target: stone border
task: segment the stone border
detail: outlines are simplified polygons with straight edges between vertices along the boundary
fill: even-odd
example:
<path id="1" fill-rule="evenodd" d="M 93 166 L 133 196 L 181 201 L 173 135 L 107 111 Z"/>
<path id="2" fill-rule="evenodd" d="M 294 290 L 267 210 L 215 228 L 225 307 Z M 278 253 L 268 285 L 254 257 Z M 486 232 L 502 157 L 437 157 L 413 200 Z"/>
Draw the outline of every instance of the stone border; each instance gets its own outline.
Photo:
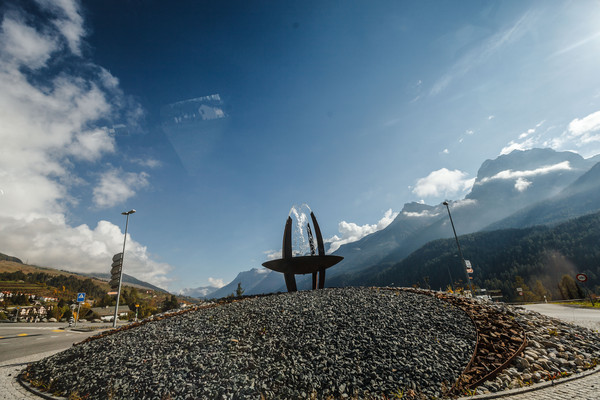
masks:
<path id="1" fill-rule="evenodd" d="M 458 400 L 474 399 L 475 400 L 486 399 L 494 399 L 523 394 L 529 392 L 538 391 L 550 387 L 556 386 L 589 376 L 594 374 L 600 372 L 600 366 L 596 366 L 595 368 L 587 370 L 578 374 L 574 374 L 570 376 L 549 381 L 540 382 L 529 386 L 492 393 L 489 393 L 477 395 L 460 397 Z"/>
<path id="2" fill-rule="evenodd" d="M 49 394 L 45 392 L 42 392 L 38 390 L 29 383 L 24 381 L 22 377 L 24 370 L 16 377 L 17 382 L 25 389 L 35 395 L 47 400 L 63 400 L 66 398 L 64 397 L 57 397 Z"/>

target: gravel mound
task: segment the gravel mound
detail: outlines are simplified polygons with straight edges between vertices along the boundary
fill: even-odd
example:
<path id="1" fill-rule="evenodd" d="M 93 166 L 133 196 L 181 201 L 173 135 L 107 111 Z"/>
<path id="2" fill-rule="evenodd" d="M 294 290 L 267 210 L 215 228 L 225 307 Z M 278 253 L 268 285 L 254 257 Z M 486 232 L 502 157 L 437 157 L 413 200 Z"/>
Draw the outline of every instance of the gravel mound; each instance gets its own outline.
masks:
<path id="1" fill-rule="evenodd" d="M 436 298 L 408 292 L 358 288 L 345 288 L 289 293 L 249 299 L 155 321 L 80 345 L 31 365 L 26 372 L 28 380 L 44 382 L 51 391 L 94 399 L 118 398 L 137 399 L 175 399 L 340 398 L 350 397 L 365 398 L 391 397 L 413 390 L 429 398 L 442 396 L 443 389 L 452 386 L 469 361 L 475 347 L 476 333 L 473 324 L 464 312 Z"/>

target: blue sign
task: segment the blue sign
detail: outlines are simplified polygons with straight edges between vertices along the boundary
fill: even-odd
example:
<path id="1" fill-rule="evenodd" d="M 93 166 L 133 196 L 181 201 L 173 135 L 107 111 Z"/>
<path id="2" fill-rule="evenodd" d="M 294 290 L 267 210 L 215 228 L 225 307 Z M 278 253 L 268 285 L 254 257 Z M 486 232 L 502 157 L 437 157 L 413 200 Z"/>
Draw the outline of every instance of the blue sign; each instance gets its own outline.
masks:
<path id="1" fill-rule="evenodd" d="M 84 302 L 85 300 L 85 293 L 78 293 L 77 296 L 77 302 Z"/>

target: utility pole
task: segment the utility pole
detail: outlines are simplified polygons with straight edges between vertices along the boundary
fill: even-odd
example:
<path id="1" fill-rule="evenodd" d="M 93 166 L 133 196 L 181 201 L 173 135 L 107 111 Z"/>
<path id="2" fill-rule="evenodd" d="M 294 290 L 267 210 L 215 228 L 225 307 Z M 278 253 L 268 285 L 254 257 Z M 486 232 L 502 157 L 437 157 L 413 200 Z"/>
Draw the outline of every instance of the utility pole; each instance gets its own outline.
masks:
<path id="1" fill-rule="evenodd" d="M 446 206 L 451 224 L 455 238 L 458 250 L 461 260 L 463 268 L 465 272 L 466 279 L 466 283 L 470 288 L 472 296 L 473 294 L 473 289 L 467 271 L 467 265 L 464 258 L 460 245 L 455 228 L 451 214 L 449 209 L 449 205 L 448 201 L 444 201 L 442 204 Z"/>

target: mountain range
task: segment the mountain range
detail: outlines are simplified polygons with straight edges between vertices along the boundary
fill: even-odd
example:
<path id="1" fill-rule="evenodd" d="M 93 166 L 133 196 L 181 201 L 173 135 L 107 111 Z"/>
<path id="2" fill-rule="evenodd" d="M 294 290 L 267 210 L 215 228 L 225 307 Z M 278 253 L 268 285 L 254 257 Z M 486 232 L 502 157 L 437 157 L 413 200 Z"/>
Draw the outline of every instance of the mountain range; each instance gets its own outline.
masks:
<path id="1" fill-rule="evenodd" d="M 600 155 L 586 159 L 573 152 L 559 152 L 549 149 L 533 149 L 524 151 L 515 151 L 484 162 L 479 169 L 471 191 L 462 200 L 448 201 L 458 236 L 475 232 L 514 228 L 522 228 L 540 225 L 555 224 L 600 210 Z M 327 286 L 359 285 L 376 271 L 381 271 L 393 266 L 427 243 L 437 239 L 454 237 L 445 204 L 431 205 L 412 202 L 405 204 L 398 216 L 385 228 L 352 243 L 345 244 L 333 253 L 344 257 L 342 262 L 327 270 Z M 229 285 L 210 294 L 210 298 L 233 293 L 239 282 L 245 290 L 244 294 L 253 294 L 286 291 L 281 274 L 261 269 L 241 272 Z M 307 289 L 310 285 L 309 278 L 298 277 L 298 289 Z"/>

